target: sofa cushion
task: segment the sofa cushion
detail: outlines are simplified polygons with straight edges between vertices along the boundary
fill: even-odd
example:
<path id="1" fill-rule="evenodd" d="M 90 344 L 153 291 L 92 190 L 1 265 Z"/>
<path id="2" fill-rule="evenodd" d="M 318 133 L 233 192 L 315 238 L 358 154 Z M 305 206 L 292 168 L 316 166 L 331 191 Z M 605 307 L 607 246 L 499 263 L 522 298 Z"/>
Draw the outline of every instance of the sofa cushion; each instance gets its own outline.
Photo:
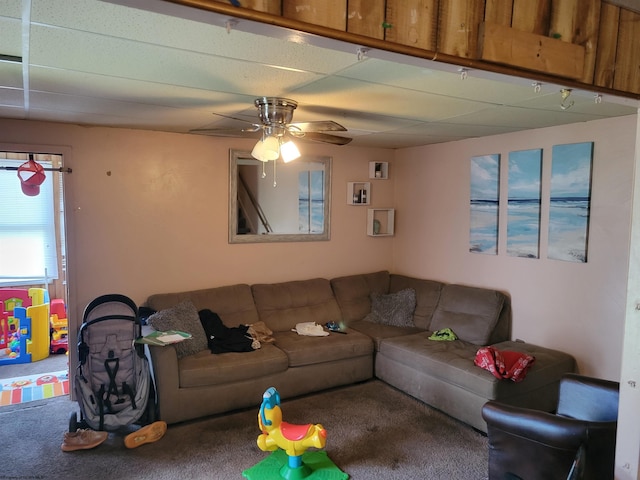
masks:
<path id="1" fill-rule="evenodd" d="M 389 293 L 397 292 L 404 289 L 411 288 L 415 290 L 416 296 L 416 306 L 413 317 L 414 325 L 424 330 L 430 329 L 431 320 L 439 300 L 442 288 L 444 284 L 437 281 L 421 279 L 395 274 L 390 275 Z"/>
<path id="2" fill-rule="evenodd" d="M 435 331 L 446 328 L 452 329 L 459 339 L 478 345 L 487 345 L 492 332 L 496 325 L 506 297 L 500 292 L 489 289 L 450 284 L 443 287 L 438 304 L 432 318 L 430 329 Z"/>
<path id="3" fill-rule="evenodd" d="M 375 349 L 377 352 L 379 350 L 381 341 L 387 338 L 408 335 L 414 333 L 422 332 L 422 329 L 415 327 L 401 327 L 379 324 L 364 320 L 361 320 L 350 323 L 350 328 L 351 328 L 365 334 L 373 340 Z"/>
<path id="4" fill-rule="evenodd" d="M 474 359 L 479 346 L 459 340 L 448 342 L 433 341 L 428 339 L 429 331 L 416 334 L 386 339 L 381 342 L 380 349 L 378 354 L 464 389 L 487 399 L 500 399 L 506 401 L 510 397 L 520 396 L 527 392 L 534 392 L 550 383 L 558 382 L 563 373 L 575 371 L 575 360 L 569 354 L 526 343 L 509 341 L 495 345 L 494 348 L 521 352 L 535 357 L 535 362 L 528 372 L 526 378 L 520 383 L 494 377 L 490 372 L 474 365 Z"/>
<path id="5" fill-rule="evenodd" d="M 389 271 L 380 271 L 373 273 L 363 274 L 338 277 L 331 280 L 331 285 L 342 314 L 343 321 L 348 324 L 351 322 L 362 320 L 371 310 L 371 305 L 370 294 L 386 294 L 389 290 Z"/>
<path id="6" fill-rule="evenodd" d="M 415 290 L 408 288 L 394 293 L 380 295 L 376 294 L 371 294 L 371 311 L 364 319 L 371 322 L 387 325 L 402 327 L 414 327 L 413 316 L 416 304 L 416 297 Z"/>
<path id="7" fill-rule="evenodd" d="M 197 310 L 209 309 L 218 314 L 226 326 L 233 327 L 252 324 L 259 321 L 250 286 L 245 284 L 225 286 L 213 288 L 176 293 L 158 294 L 150 296 L 146 302 L 148 307 L 157 310 L 169 308 L 185 300 L 190 300 L 195 306 Z"/>
<path id="8" fill-rule="evenodd" d="M 286 354 L 272 344 L 263 344 L 262 348 L 249 352 L 231 352 L 219 354 L 213 354 L 208 350 L 179 359 L 179 384 L 181 388 L 199 387 L 211 385 L 217 385 L 237 382 L 249 379 L 258 378 L 271 374 L 285 371 L 288 366 L 288 358 Z"/>
<path id="9" fill-rule="evenodd" d="M 372 354 L 373 350 L 373 342 L 368 336 L 351 329 L 347 329 L 347 334 L 331 332 L 329 336 L 319 337 L 302 336 L 290 331 L 274 333 L 275 345 L 287 354 L 290 367 L 295 367 L 352 358 Z"/>
<path id="10" fill-rule="evenodd" d="M 288 331 L 295 327 L 297 323 L 306 322 L 315 322 L 321 325 L 331 322 L 339 323 L 341 319 L 340 310 L 327 279 L 316 278 L 302 281 L 295 281 L 271 284 L 254 284 L 251 288 L 260 319 L 274 332 Z"/>
<path id="11" fill-rule="evenodd" d="M 183 331 L 192 335 L 192 338 L 176 343 L 175 347 L 178 358 L 180 358 L 197 353 L 208 348 L 206 335 L 203 328 L 196 308 L 191 301 L 185 300 L 172 307 L 161 310 L 151 315 L 148 319 L 149 324 L 155 329 L 160 331 L 177 330 Z"/>

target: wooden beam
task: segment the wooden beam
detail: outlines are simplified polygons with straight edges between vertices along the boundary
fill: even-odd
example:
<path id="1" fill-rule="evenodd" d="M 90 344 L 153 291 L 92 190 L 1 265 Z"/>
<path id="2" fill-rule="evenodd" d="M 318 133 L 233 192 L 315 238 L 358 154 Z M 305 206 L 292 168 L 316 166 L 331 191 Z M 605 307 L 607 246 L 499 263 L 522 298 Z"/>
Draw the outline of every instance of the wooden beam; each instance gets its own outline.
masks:
<path id="1" fill-rule="evenodd" d="M 574 79 L 579 78 L 583 75 L 585 51 L 584 47 L 544 36 L 520 31 L 512 28 L 491 24 L 484 22 L 481 27 L 480 42 L 480 56 L 482 60 L 515 66 L 530 70 L 551 73 L 561 76 Z"/>
<path id="2" fill-rule="evenodd" d="M 346 20 L 347 0 L 283 0 L 282 11 L 284 17 L 307 23 L 323 26 L 342 31 L 346 31 Z"/>
<path id="3" fill-rule="evenodd" d="M 484 21 L 490 23 L 506 26 L 511 26 L 513 10 L 513 0 L 486 0 L 485 5 Z"/>
<path id="4" fill-rule="evenodd" d="M 282 0 L 242 0 L 242 7 L 253 10 L 278 15 L 282 15 Z"/>
<path id="5" fill-rule="evenodd" d="M 438 9 L 439 0 L 387 0 L 386 4 L 385 33 L 385 41 L 421 48 L 432 51 L 436 49 Z"/>
<path id="6" fill-rule="evenodd" d="M 521 31 L 543 35 L 548 35 L 548 31 L 551 6 L 550 0 L 514 0 L 513 11 L 513 17 L 511 25 L 514 28 Z"/>
<path id="7" fill-rule="evenodd" d="M 620 8 L 606 3 L 602 3 L 600 14 L 600 25 L 596 56 L 596 60 L 593 85 L 609 88 L 613 88 L 613 82 L 615 69 L 620 13 Z"/>
<path id="8" fill-rule="evenodd" d="M 441 0 L 440 5 L 438 23 L 438 38 L 437 51 L 465 58 L 477 58 L 479 25 L 483 22 L 484 13 L 484 0 Z"/>
<path id="9" fill-rule="evenodd" d="M 619 29 L 617 52 L 615 65 L 614 88 L 635 93 L 640 93 L 640 47 L 638 43 L 640 36 L 640 14 L 634 12 L 629 10 L 621 9 Z"/>
<path id="10" fill-rule="evenodd" d="M 581 45 L 585 48 L 585 65 L 582 80 L 588 83 L 593 83 L 598 37 L 601 0 L 552 0 L 552 5 L 549 32 L 549 36 L 565 42 Z"/>
<path id="11" fill-rule="evenodd" d="M 385 34 L 385 0 L 348 0 L 347 11 L 347 30 L 348 32 L 372 38 L 383 39 Z"/>

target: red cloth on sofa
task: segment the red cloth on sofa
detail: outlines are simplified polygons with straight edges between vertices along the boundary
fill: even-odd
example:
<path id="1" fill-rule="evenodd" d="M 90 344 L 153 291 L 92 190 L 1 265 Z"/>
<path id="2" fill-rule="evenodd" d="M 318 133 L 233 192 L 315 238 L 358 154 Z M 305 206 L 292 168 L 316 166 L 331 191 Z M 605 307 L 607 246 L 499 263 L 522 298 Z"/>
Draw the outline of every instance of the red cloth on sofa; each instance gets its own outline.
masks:
<path id="1" fill-rule="evenodd" d="M 496 377 L 500 379 L 509 379 L 515 382 L 519 382 L 524 379 L 528 370 L 535 361 L 535 357 L 519 352 L 503 350 L 498 350 L 492 347 L 483 347 L 478 350 L 473 364 L 489 371 Z"/>

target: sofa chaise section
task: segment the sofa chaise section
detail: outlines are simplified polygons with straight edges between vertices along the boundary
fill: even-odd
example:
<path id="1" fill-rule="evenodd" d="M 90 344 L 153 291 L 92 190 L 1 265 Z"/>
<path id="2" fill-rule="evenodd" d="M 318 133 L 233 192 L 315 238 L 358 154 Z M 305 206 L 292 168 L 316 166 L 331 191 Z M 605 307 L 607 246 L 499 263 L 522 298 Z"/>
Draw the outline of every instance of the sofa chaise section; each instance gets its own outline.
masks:
<path id="1" fill-rule="evenodd" d="M 511 311 L 509 299 L 504 293 L 495 290 L 414 278 L 382 271 L 333 279 L 332 284 L 347 324 L 352 328 L 366 333 L 373 338 L 376 346 L 375 363 L 375 376 L 406 393 L 482 431 L 486 431 L 486 425 L 481 415 L 482 406 L 489 400 L 499 399 L 505 403 L 550 411 L 557 400 L 559 380 L 564 373 L 576 371 L 575 360 L 568 354 L 524 343 L 510 341 Z M 371 296 L 380 295 L 386 283 L 390 294 L 409 288 L 416 290 L 416 304 L 412 327 L 398 327 L 367 321 L 360 315 L 371 310 Z M 528 353 L 536 358 L 524 381 L 519 383 L 497 378 L 487 371 L 473 364 L 479 347 L 491 345 L 498 349 Z M 450 327 L 459 338 L 454 341 L 436 341 L 429 339 L 433 331 Z"/>

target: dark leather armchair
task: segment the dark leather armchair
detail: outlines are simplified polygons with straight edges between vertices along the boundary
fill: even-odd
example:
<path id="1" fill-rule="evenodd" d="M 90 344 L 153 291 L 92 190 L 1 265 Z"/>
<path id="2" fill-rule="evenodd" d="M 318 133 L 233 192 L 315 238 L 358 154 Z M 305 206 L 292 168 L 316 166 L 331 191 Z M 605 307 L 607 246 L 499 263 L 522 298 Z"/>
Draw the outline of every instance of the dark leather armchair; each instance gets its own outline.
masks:
<path id="1" fill-rule="evenodd" d="M 486 422 L 489 445 L 489 480 L 565 480 L 570 479 L 605 480 L 614 478 L 614 462 L 618 409 L 619 383 L 572 374 L 566 374 L 561 380 L 556 414 L 511 406 L 492 401 L 483 406 L 482 415 Z"/>

